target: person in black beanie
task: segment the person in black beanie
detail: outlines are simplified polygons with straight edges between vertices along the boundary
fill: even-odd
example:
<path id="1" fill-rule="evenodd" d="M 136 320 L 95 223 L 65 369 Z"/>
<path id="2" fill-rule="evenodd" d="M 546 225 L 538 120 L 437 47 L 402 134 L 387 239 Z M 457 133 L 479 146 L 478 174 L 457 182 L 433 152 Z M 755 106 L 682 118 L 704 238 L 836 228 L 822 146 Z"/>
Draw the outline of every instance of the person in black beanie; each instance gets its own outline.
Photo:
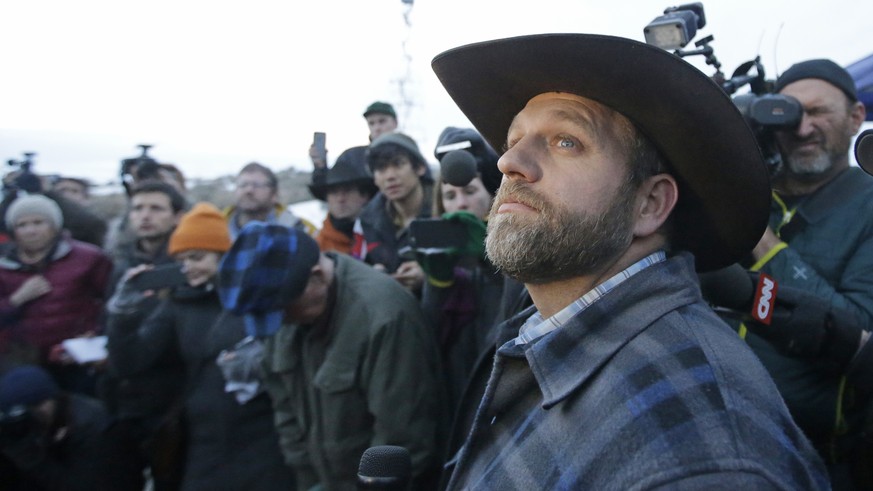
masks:
<path id="1" fill-rule="evenodd" d="M 133 491 L 143 489 L 143 476 L 131 458 L 121 451 L 114 434 L 110 417 L 97 399 L 61 391 L 46 371 L 34 365 L 24 365 L 7 372 L 0 380 L 0 453 L 15 470 L 3 468 L 0 489 L 26 491 L 82 490 L 95 491 Z"/>
<path id="2" fill-rule="evenodd" d="M 858 100 L 855 84 L 847 71 L 829 59 L 812 59 L 795 64 L 779 76 L 774 87 L 779 94 L 796 98 L 803 107 L 802 119 L 796 128 L 775 133 L 784 164 L 773 175 L 769 226 L 743 267 L 771 276 L 778 284 L 777 299 L 790 288 L 810 296 L 804 306 L 807 310 L 805 330 L 773 322 L 769 325 L 748 321 L 736 327 L 767 368 L 798 425 L 812 441 L 829 468 L 832 487 L 839 490 L 869 489 L 873 482 L 868 460 L 858 461 L 859 454 L 873 451 L 873 443 L 865 442 L 864 418 L 869 419 L 873 377 L 866 375 L 873 366 L 873 345 L 867 342 L 873 329 L 873 178 L 849 163 L 850 144 L 865 118 L 865 106 Z M 866 484 L 861 485 L 859 471 L 866 474 Z M 819 340 L 812 344 L 801 339 Z"/>

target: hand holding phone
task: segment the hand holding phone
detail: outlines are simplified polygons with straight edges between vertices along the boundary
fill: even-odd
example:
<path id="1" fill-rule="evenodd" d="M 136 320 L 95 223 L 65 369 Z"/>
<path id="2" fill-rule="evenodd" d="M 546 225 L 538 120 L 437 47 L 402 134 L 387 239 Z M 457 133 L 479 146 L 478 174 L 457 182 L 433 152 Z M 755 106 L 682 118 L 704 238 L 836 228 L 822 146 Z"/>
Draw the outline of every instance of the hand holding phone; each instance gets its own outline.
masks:
<path id="1" fill-rule="evenodd" d="M 326 148 L 326 133 L 322 132 L 314 132 L 313 137 L 313 141 L 310 153 L 314 166 L 318 168 L 326 167 L 327 163 Z"/>
<path id="2" fill-rule="evenodd" d="M 181 265 L 177 263 L 170 263 L 156 266 L 140 273 L 130 279 L 131 286 L 140 291 L 153 290 L 178 286 L 186 283 L 187 279 L 181 269 Z"/>
<path id="3" fill-rule="evenodd" d="M 438 249 L 459 248 L 464 246 L 466 239 L 466 229 L 464 225 L 457 221 L 434 218 L 419 218 L 411 221 L 409 226 L 409 230 L 412 246 L 417 249 Z"/>

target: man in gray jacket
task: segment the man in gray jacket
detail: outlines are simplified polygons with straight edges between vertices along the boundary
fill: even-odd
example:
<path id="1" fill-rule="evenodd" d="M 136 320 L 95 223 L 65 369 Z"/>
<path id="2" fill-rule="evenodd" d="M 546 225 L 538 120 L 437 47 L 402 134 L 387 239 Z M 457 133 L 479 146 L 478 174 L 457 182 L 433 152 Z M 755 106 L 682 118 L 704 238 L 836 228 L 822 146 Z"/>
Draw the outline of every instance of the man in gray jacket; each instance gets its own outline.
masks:
<path id="1" fill-rule="evenodd" d="M 396 281 L 347 255 L 320 252 L 314 240 L 301 231 L 255 221 L 245 226 L 224 259 L 219 273 L 220 295 L 225 308 L 245 317 L 249 334 L 264 339 L 266 383 L 274 402 L 275 418 L 285 459 L 297 473 L 298 489 L 306 490 L 318 484 L 329 490 L 355 490 L 357 469 L 362 453 L 370 446 L 393 445 L 406 447 L 412 456 L 412 474 L 418 489 L 426 489 L 436 475 L 438 451 L 436 440 L 442 415 L 435 339 L 426 327 L 416 299 Z"/>

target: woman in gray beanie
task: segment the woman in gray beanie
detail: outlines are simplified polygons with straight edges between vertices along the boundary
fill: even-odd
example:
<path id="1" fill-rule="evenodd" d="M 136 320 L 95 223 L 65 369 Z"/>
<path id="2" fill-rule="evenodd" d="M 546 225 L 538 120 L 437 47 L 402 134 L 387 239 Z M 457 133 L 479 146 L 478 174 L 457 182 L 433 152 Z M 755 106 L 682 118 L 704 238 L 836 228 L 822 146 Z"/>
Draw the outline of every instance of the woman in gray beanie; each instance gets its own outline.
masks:
<path id="1" fill-rule="evenodd" d="M 63 220 L 60 208 L 54 201 L 43 195 L 22 195 L 14 200 L 6 210 L 5 221 L 12 241 L 0 257 L 0 356 L 11 364 L 24 362 L 43 364 L 52 372 L 63 389 L 92 392 L 92 382 L 84 367 L 69 364 L 60 345 L 63 340 L 103 330 L 100 321 L 107 281 L 112 267 L 111 259 L 95 246 L 71 239 L 63 232 Z"/>

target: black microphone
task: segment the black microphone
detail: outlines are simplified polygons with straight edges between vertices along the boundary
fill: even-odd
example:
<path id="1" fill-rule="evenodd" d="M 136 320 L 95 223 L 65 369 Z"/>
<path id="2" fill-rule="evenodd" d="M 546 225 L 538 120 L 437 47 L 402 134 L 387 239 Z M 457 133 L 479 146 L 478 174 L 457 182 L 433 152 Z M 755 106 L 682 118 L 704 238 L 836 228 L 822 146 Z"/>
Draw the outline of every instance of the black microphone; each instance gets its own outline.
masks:
<path id="1" fill-rule="evenodd" d="M 735 263 L 723 269 L 699 274 L 702 296 L 713 306 L 727 309 L 741 315 L 743 319 L 767 325 L 788 326 L 814 319 L 821 320 L 828 314 L 831 306 L 810 292 L 797 288 L 779 285 L 775 279 L 766 274 L 747 270 Z"/>
<path id="2" fill-rule="evenodd" d="M 754 295 L 754 281 L 747 270 L 735 263 L 725 268 L 699 274 L 700 286 L 703 297 L 710 303 L 717 306 L 744 313 L 750 311 Z"/>
<path id="3" fill-rule="evenodd" d="M 857 137 L 854 150 L 855 152 L 855 157 L 861 168 L 869 174 L 873 175 L 873 129 L 868 129 L 863 132 Z"/>
<path id="4" fill-rule="evenodd" d="M 411 474 L 411 459 L 409 451 L 404 447 L 388 445 L 369 447 L 363 454 L 360 460 L 358 475 L 358 490 L 406 491 L 410 488 Z"/>
<path id="5" fill-rule="evenodd" d="M 445 182 L 454 186 L 462 187 L 467 185 L 476 177 L 478 172 L 476 159 L 471 153 L 465 150 L 454 150 L 445 154 L 440 161 L 440 165 L 441 179 Z"/>
<path id="6" fill-rule="evenodd" d="M 746 270 L 736 263 L 720 270 L 699 274 L 701 291 L 705 299 L 719 311 L 725 308 L 745 322 L 747 328 L 790 356 L 809 357 L 830 361 L 836 366 L 844 366 L 858 345 L 858 324 L 853 314 L 833 307 L 827 302 L 813 293 L 799 288 L 780 285 L 771 276 Z"/>

